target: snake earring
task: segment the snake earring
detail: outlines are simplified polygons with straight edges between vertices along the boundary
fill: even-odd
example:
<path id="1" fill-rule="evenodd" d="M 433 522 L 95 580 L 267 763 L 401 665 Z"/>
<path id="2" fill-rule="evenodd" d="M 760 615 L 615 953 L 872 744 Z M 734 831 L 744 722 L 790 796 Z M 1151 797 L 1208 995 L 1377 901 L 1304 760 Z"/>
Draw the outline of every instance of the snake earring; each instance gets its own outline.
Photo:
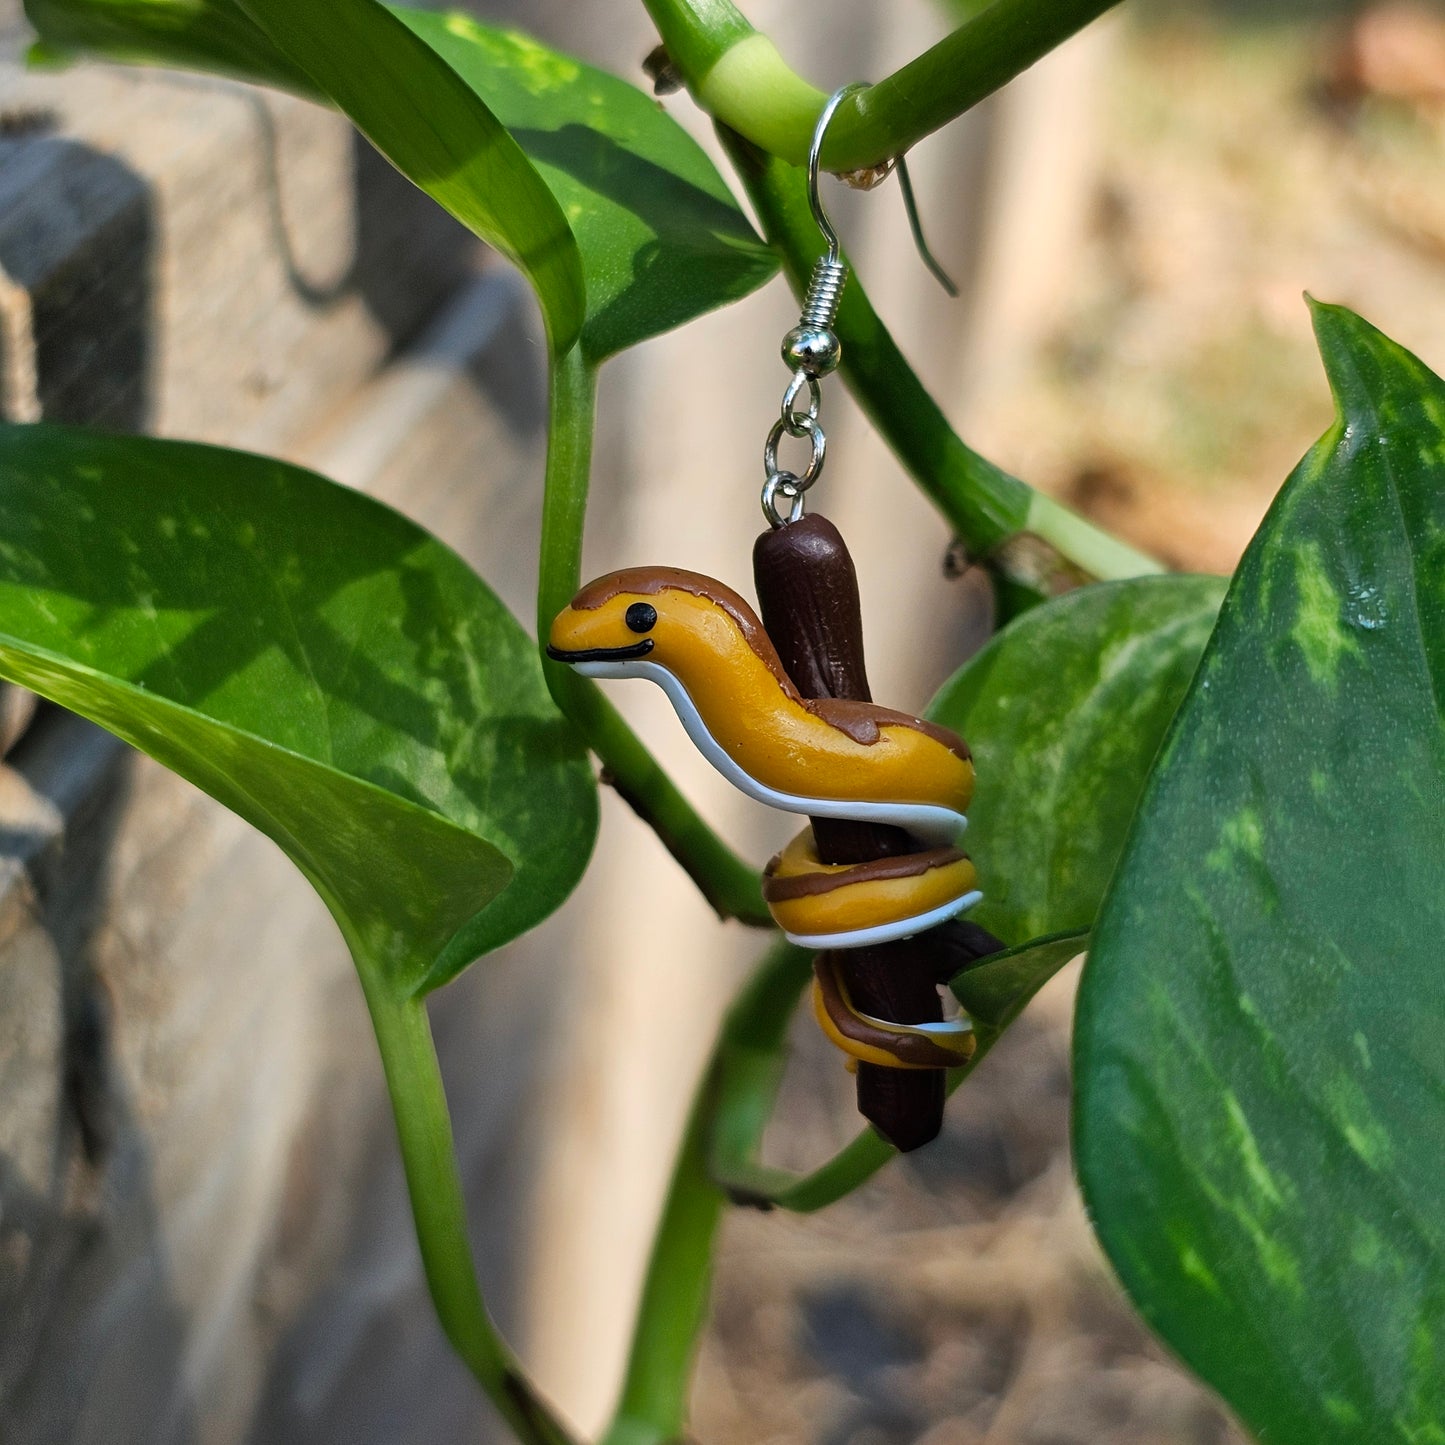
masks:
<path id="1" fill-rule="evenodd" d="M 781 353 L 792 374 L 764 447 L 763 510 L 769 525 L 754 546 L 754 577 L 762 618 L 734 590 L 699 574 L 661 566 L 612 573 L 585 587 L 551 625 L 547 654 L 592 677 L 645 677 L 663 688 L 694 745 L 729 781 L 757 802 L 809 817 L 810 823 L 765 869 L 763 898 L 789 940 L 815 951 L 814 1007 L 820 1026 L 855 1071 L 860 1111 L 899 1149 L 917 1148 L 941 1128 L 946 1073 L 970 1059 L 976 1043 L 967 1017 L 944 1018 L 939 985 L 1002 944 L 956 916 L 981 899 L 973 863 L 959 847 L 975 777 L 967 745 L 956 734 L 919 718 L 873 704 L 866 676 L 857 580 L 850 555 L 837 529 L 821 515 L 805 513 L 805 495 L 822 473 L 826 451 L 819 384 L 842 360 L 834 324 L 847 274 L 837 236 L 818 198 L 818 162 L 826 127 L 850 85 L 831 96 L 815 127 L 808 163 L 809 200 L 828 248 L 815 266 L 799 323 L 786 334 Z M 809 443 L 809 460 L 801 474 L 780 468 L 777 451 L 785 434 Z"/>

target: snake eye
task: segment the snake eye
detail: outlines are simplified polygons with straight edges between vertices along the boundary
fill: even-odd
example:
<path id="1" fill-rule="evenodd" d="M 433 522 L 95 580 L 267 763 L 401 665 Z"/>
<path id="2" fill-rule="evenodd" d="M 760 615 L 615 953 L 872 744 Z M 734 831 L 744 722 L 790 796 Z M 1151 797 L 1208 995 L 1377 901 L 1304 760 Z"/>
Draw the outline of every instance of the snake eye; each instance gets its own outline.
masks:
<path id="1" fill-rule="evenodd" d="M 657 619 L 656 609 L 649 604 L 642 602 L 630 604 L 624 615 L 625 623 L 630 630 L 636 633 L 646 633 L 655 626 Z"/>

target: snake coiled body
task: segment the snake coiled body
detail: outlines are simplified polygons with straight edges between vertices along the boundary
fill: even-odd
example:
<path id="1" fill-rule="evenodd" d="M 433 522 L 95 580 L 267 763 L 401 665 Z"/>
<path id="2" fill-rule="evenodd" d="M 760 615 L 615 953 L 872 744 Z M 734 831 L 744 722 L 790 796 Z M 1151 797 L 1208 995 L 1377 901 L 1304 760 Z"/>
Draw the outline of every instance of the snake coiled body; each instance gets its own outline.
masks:
<path id="1" fill-rule="evenodd" d="M 902 856 L 849 865 L 822 864 L 808 827 L 771 861 L 764 875 L 764 898 L 776 922 L 797 945 L 824 950 L 862 948 L 919 933 L 956 915 L 980 899 L 973 864 L 958 847 L 975 778 L 968 748 L 957 735 L 922 719 L 868 703 L 801 697 L 756 615 L 739 595 L 711 578 L 671 568 L 635 568 L 611 574 L 585 587 L 552 624 L 547 653 L 592 677 L 644 677 L 662 686 L 695 746 L 738 789 L 767 805 L 798 814 L 890 825 L 905 830 L 919 847 Z M 857 1012 L 824 953 L 814 999 L 825 1034 L 857 1059 L 903 1069 L 956 1066 L 973 1050 L 967 1023 L 895 1024 Z"/>

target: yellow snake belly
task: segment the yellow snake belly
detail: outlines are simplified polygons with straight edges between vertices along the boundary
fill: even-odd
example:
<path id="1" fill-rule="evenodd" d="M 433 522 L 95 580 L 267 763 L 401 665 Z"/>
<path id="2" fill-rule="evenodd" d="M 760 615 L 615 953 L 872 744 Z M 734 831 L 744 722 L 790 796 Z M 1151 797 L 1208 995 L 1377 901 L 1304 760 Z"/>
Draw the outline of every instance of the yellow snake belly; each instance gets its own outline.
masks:
<path id="1" fill-rule="evenodd" d="M 957 846 L 972 794 L 974 769 L 966 746 L 956 734 L 911 715 L 863 703 L 801 698 L 751 607 L 737 594 L 711 578 L 670 568 L 636 568 L 612 574 L 585 587 L 551 625 L 547 654 L 592 677 L 643 677 L 662 686 L 695 746 L 740 790 L 770 806 L 794 813 L 899 827 L 918 843 L 915 852 L 851 866 L 821 863 L 809 827 L 767 865 L 763 894 L 772 916 L 792 942 L 821 951 L 814 1002 L 825 1033 L 856 1060 L 899 1068 L 951 1068 L 971 1055 L 974 1043 L 967 1021 L 903 1025 L 861 1014 L 851 1003 L 831 958 L 836 950 L 871 947 L 933 928 L 980 900 L 974 865 Z"/>

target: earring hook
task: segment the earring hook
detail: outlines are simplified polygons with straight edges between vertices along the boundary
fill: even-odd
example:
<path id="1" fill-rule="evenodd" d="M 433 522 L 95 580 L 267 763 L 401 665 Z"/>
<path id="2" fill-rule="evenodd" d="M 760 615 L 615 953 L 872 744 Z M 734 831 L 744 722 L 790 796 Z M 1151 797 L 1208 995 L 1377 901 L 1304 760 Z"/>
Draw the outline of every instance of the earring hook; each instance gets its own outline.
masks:
<path id="1" fill-rule="evenodd" d="M 866 82 L 851 82 L 835 90 L 825 103 L 815 124 L 807 160 L 807 176 L 809 205 L 814 220 L 828 246 L 828 260 L 836 265 L 842 259 L 839 238 L 822 204 L 819 185 L 820 156 L 827 129 L 840 103 L 850 95 L 869 87 Z M 951 298 L 959 295 L 958 287 L 933 254 L 925 239 L 913 189 L 905 158 L 899 155 L 895 163 L 911 233 L 923 263 Z"/>
<path id="2" fill-rule="evenodd" d="M 846 97 L 868 87 L 865 82 L 851 82 L 835 90 L 825 103 L 815 124 L 807 160 L 807 176 L 809 203 L 813 217 L 829 248 L 829 260 L 839 262 L 841 250 L 839 238 L 826 213 L 821 201 L 819 185 L 819 160 L 827 129 L 839 105 Z"/>

